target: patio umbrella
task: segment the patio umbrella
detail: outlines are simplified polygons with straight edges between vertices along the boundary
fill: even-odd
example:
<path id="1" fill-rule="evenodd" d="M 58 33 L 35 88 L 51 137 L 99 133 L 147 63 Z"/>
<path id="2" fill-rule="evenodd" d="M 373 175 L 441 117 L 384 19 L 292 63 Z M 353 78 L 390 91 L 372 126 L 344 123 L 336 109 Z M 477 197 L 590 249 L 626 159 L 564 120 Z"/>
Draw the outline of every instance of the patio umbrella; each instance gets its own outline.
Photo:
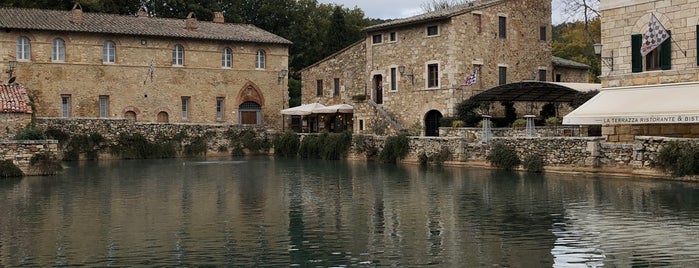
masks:
<path id="1" fill-rule="evenodd" d="M 308 115 L 312 114 L 315 109 L 317 109 L 325 107 L 327 107 L 319 103 L 309 103 L 311 104 L 307 104 L 290 108 L 282 110 L 281 111 L 282 114 L 287 115 Z"/>
<path id="2" fill-rule="evenodd" d="M 353 106 L 346 104 L 337 104 L 339 105 L 333 105 L 314 109 L 312 113 L 353 113 Z"/>

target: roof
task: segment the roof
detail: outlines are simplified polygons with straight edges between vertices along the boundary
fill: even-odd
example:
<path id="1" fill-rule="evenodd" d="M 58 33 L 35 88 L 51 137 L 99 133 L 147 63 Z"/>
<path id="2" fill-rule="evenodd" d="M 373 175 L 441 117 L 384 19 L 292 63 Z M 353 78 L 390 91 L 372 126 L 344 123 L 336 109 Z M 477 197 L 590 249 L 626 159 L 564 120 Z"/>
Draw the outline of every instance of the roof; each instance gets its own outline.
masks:
<path id="1" fill-rule="evenodd" d="M 398 19 L 364 28 L 364 31 L 368 32 L 390 28 L 426 23 L 437 21 L 445 20 L 455 16 L 494 5 L 500 2 L 504 2 L 506 0 L 483 0 L 482 3 L 470 2 L 453 6 L 453 7 L 438 10 L 406 18 Z"/>
<path id="2" fill-rule="evenodd" d="M 10 85 L 0 85 L 0 113 L 22 113 L 31 114 L 32 112 L 28 95 L 25 89 L 22 85 L 16 84 Z"/>
<path id="3" fill-rule="evenodd" d="M 662 84 L 605 89 L 563 118 L 563 124 L 578 125 L 623 124 L 666 124 L 699 123 L 699 103 L 695 100 L 699 99 L 699 82 L 690 83 Z"/>
<path id="4" fill-rule="evenodd" d="M 253 25 L 228 23 L 222 24 L 211 22 L 199 21 L 197 30 L 185 30 L 185 19 L 174 19 L 128 16 L 112 14 L 83 12 L 81 23 L 71 23 L 72 11 L 17 8 L 0 8 L 0 29 L 40 30 L 103 34 L 113 34 L 190 39 L 264 43 L 291 45 L 290 41 L 259 28 Z"/>
<path id="5" fill-rule="evenodd" d="M 567 85 L 573 86 L 584 83 L 556 83 L 537 81 L 522 81 L 498 86 L 475 95 L 470 99 L 477 101 L 492 101 L 533 102 L 568 102 L 573 101 L 578 93 L 592 89 L 578 85 L 581 89 L 584 88 L 586 90 L 578 90 Z"/>
<path id="6" fill-rule="evenodd" d="M 554 56 L 552 56 L 552 62 L 554 66 L 571 68 L 576 69 L 583 69 L 587 70 L 591 69 L 591 66 L 578 62 L 558 57 Z"/>

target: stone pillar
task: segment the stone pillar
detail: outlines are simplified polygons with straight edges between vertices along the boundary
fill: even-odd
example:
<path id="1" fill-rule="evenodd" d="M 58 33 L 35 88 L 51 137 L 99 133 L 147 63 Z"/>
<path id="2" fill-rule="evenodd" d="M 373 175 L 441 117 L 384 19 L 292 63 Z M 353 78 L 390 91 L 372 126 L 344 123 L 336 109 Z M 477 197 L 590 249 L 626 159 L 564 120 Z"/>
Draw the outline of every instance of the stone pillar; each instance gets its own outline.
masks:
<path id="1" fill-rule="evenodd" d="M 482 115 L 483 120 L 482 123 L 482 143 L 489 143 L 489 142 L 492 137 L 492 133 L 490 123 L 492 116 L 486 115 Z"/>
<path id="2" fill-rule="evenodd" d="M 526 137 L 535 137 L 536 135 L 536 131 L 534 122 L 534 118 L 537 116 L 531 115 L 525 115 L 524 117 L 526 120 Z"/>

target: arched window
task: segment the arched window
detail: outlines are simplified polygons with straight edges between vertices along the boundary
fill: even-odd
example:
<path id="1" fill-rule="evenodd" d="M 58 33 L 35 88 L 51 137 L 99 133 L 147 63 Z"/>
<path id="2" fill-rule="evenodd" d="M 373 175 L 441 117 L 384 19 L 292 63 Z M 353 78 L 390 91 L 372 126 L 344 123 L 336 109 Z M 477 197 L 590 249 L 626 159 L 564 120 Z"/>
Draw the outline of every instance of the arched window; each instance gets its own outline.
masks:
<path id="1" fill-rule="evenodd" d="M 19 60 L 30 60 L 30 50 L 31 52 L 30 45 L 30 40 L 26 37 L 22 36 L 17 39 L 16 50 L 16 59 Z"/>
<path id="2" fill-rule="evenodd" d="M 64 62 L 65 60 L 65 43 L 63 39 L 57 38 L 53 40 L 52 45 L 52 61 L 57 62 Z"/>
<path id="3" fill-rule="evenodd" d="M 224 68 L 231 68 L 232 66 L 232 50 L 229 48 L 224 48 L 222 54 L 222 61 L 221 66 Z"/>
<path id="4" fill-rule="evenodd" d="M 103 63 L 112 63 L 112 64 L 116 62 L 116 47 L 114 42 L 110 41 L 105 41 L 103 47 Z"/>
<path id="5" fill-rule="evenodd" d="M 258 50 L 256 54 L 256 68 L 259 69 L 265 69 L 266 63 L 266 52 L 263 50 Z"/>
<path id="6" fill-rule="evenodd" d="M 182 45 L 178 44 L 176 44 L 173 49 L 172 62 L 173 65 L 178 66 L 183 66 L 184 64 L 184 48 Z"/>

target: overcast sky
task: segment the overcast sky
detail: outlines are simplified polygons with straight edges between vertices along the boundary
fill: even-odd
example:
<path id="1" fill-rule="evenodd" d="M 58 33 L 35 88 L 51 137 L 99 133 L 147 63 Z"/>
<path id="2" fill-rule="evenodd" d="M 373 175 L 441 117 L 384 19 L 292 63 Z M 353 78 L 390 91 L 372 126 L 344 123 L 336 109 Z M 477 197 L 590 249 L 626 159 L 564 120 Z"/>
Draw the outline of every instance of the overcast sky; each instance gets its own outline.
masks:
<path id="1" fill-rule="evenodd" d="M 432 2 L 429 0 L 318 0 L 319 3 L 334 3 L 349 8 L 358 7 L 364 11 L 366 17 L 370 18 L 391 19 L 402 18 L 420 14 L 424 12 L 422 8 L 423 3 Z M 553 14 L 552 19 L 554 24 L 560 24 L 563 20 L 558 14 L 559 1 L 565 1 L 563 0 L 553 0 Z"/>

